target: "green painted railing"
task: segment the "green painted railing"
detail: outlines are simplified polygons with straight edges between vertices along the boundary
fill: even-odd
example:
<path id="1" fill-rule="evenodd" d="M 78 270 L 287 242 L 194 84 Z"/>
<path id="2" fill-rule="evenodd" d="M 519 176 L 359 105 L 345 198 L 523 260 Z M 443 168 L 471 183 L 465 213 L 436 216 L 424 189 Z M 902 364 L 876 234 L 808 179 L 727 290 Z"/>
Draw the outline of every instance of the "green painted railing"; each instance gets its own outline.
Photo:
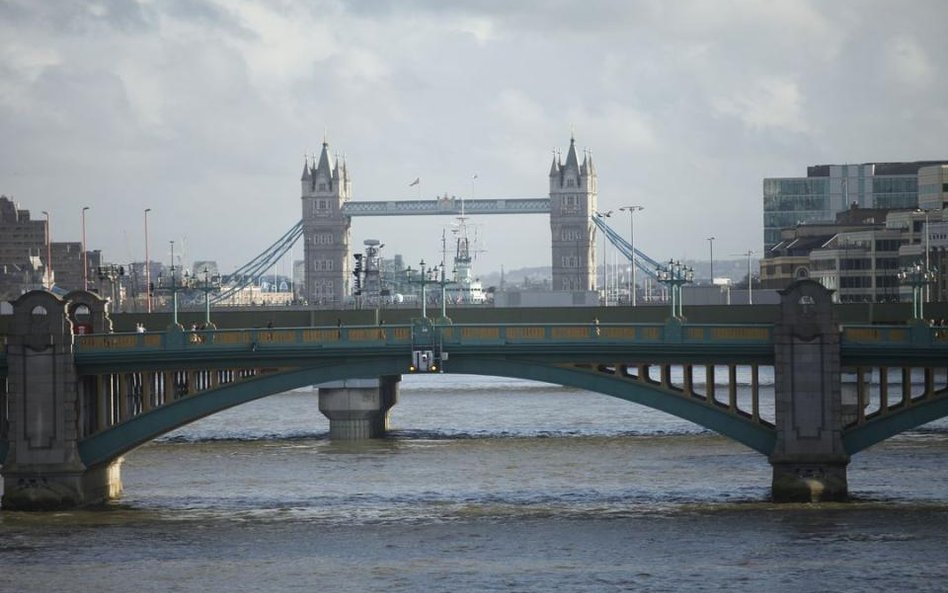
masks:
<path id="1" fill-rule="evenodd" d="M 445 345 L 468 345 L 472 346 L 542 344 L 657 344 L 661 343 L 770 345 L 773 341 L 773 328 L 768 325 L 697 325 L 681 326 L 674 324 L 465 324 L 434 326 L 435 336 Z M 356 348 L 369 345 L 406 345 L 412 342 L 412 328 L 408 325 L 377 326 L 270 328 L 106 334 L 76 336 L 76 354 L 108 352 L 155 350 L 197 350 L 242 347 L 266 348 L 283 347 L 333 347 Z"/>

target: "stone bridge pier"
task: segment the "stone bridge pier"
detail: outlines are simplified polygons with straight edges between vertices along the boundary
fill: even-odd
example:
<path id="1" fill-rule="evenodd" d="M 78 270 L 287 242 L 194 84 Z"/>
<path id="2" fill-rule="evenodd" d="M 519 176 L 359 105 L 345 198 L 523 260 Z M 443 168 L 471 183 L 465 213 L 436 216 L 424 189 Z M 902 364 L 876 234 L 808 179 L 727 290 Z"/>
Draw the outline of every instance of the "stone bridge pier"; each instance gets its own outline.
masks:
<path id="1" fill-rule="evenodd" d="M 319 409 L 330 421 L 330 438 L 336 440 L 355 440 L 383 437 L 389 427 L 389 412 L 397 401 L 398 391 L 398 383 L 401 379 L 400 375 L 388 375 L 376 378 L 340 380 L 318 385 L 319 395 Z"/>
<path id="2" fill-rule="evenodd" d="M 831 292 L 815 281 L 802 279 L 781 292 L 781 312 L 775 331 L 775 420 L 777 436 L 776 445 L 769 459 L 773 469 L 772 496 L 778 502 L 798 502 L 844 500 L 848 497 L 847 468 L 849 457 L 842 444 L 843 414 L 840 372 L 840 330 L 831 299 Z"/>
<path id="3" fill-rule="evenodd" d="M 121 458 L 100 467 L 86 467 L 81 460 L 77 448 L 86 411 L 73 360 L 73 333 L 110 332 L 104 300 L 86 291 L 77 291 L 60 298 L 45 291 L 34 291 L 23 295 L 13 303 L 13 314 L 7 349 L 8 370 L 7 387 L 7 439 L 9 448 L 2 469 L 4 491 L 0 506 L 6 510 L 42 510 L 73 507 L 95 503 L 117 497 L 121 492 L 120 470 Z"/>

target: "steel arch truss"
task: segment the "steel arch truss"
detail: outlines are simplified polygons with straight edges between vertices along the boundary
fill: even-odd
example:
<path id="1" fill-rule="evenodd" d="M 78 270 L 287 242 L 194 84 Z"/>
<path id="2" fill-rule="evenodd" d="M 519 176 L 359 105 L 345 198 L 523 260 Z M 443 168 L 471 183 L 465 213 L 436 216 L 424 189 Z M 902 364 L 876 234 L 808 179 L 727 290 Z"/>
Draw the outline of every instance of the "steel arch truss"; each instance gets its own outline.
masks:
<path id="1" fill-rule="evenodd" d="M 900 433 L 948 416 L 948 368 L 927 366 L 911 367 L 860 366 L 843 369 L 845 380 L 843 384 L 844 420 L 843 443 L 848 453 L 853 454 Z M 844 402 L 852 402 L 848 407 Z"/>
<path id="2" fill-rule="evenodd" d="M 349 378 L 370 378 L 401 373 L 406 370 L 405 357 L 381 356 L 349 362 L 335 360 L 302 368 L 180 371 L 143 370 L 100 376 L 96 382 L 118 388 L 98 391 L 99 417 L 109 419 L 91 431 L 79 444 L 80 457 L 88 467 L 103 464 L 165 433 L 217 412 L 270 395 L 309 385 Z M 714 378 L 714 367 L 684 365 L 678 377 L 670 365 L 588 364 L 551 363 L 536 360 L 458 356 L 452 358 L 446 370 L 451 373 L 521 378 L 580 388 L 615 397 L 674 415 L 725 435 L 765 455 L 773 449 L 775 438 L 773 424 L 760 417 L 755 379 L 751 411 L 740 409 L 736 395 L 736 366 L 728 366 L 727 398 L 722 401 L 714 391 L 720 380 Z M 701 367 L 708 379 L 704 392 L 697 389 L 693 371 Z M 756 378 L 757 365 L 751 367 Z"/>

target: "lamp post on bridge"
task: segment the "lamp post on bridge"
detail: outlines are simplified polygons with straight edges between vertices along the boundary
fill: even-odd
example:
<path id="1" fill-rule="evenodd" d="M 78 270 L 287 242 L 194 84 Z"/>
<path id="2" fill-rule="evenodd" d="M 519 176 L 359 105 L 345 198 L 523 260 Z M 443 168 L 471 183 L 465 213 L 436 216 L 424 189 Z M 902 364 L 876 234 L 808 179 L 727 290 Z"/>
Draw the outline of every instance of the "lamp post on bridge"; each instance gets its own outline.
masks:
<path id="1" fill-rule="evenodd" d="M 683 318 L 681 287 L 685 284 L 693 282 L 694 276 L 693 268 L 690 268 L 684 265 L 679 261 L 669 260 L 668 265 L 656 267 L 656 277 L 659 282 L 669 287 L 669 291 L 671 296 L 672 318 L 679 319 Z"/>
<path id="2" fill-rule="evenodd" d="M 440 280 L 436 279 L 432 280 L 431 282 L 440 286 L 441 290 L 441 320 L 448 320 L 446 313 L 446 286 L 458 284 L 455 280 L 446 280 L 445 267 L 444 263 L 442 263 L 432 270 L 433 271 L 440 267 Z"/>
<path id="3" fill-rule="evenodd" d="M 109 292 L 110 296 L 115 302 L 116 311 L 122 311 L 122 293 L 121 280 L 125 275 L 125 267 L 120 265 L 110 264 L 97 267 L 97 275 L 101 292 L 102 283 L 109 281 Z"/>
<path id="4" fill-rule="evenodd" d="M 178 309 L 177 292 L 182 288 L 178 285 L 176 277 L 176 267 L 174 261 L 174 240 L 170 241 L 171 253 L 171 265 L 170 269 L 171 279 L 171 284 L 170 288 L 172 295 L 172 301 L 173 323 L 174 326 L 179 326 L 178 317 Z"/>
<path id="5" fill-rule="evenodd" d="M 751 263 L 751 257 L 755 252 L 751 250 L 734 255 L 746 256 L 747 260 L 747 275 L 748 297 L 748 304 L 751 305 L 753 304 L 753 281 Z"/>
<path id="6" fill-rule="evenodd" d="M 924 296 L 923 289 L 929 286 L 936 278 L 937 270 L 923 265 L 919 260 L 913 265 L 902 269 L 897 273 L 897 277 L 900 283 L 912 287 L 913 317 L 913 321 L 924 320 Z"/>
<path id="7" fill-rule="evenodd" d="M 204 299 L 205 303 L 205 329 L 215 329 L 215 326 L 211 323 L 210 316 L 210 304 L 209 295 L 210 293 L 219 291 L 221 286 L 220 276 L 211 277 L 208 268 L 205 266 L 203 270 L 203 286 L 199 285 L 195 287 L 202 291 L 203 291 L 205 295 Z"/>
<path id="8" fill-rule="evenodd" d="M 624 206 L 619 208 L 620 211 L 628 211 L 630 216 L 630 245 L 631 251 L 630 256 L 631 270 L 629 278 L 630 306 L 636 306 L 635 281 L 635 258 L 634 233 L 634 212 L 644 210 L 644 206 L 634 205 L 629 206 Z"/>
<path id="9" fill-rule="evenodd" d="M 707 238 L 707 240 L 709 243 L 710 270 L 710 283 L 713 287 L 714 283 L 714 277 L 713 270 L 714 266 L 713 253 L 713 242 L 716 237 L 712 236 Z"/>
<path id="10" fill-rule="evenodd" d="M 152 209 L 147 207 L 144 211 L 144 229 L 145 233 L 144 237 L 145 241 L 145 277 L 146 299 L 146 309 L 148 313 L 152 313 L 152 290 L 150 273 L 149 250 L 148 225 L 148 214 Z"/>
<path id="11" fill-rule="evenodd" d="M 86 248 L 87 250 L 86 239 L 86 213 L 91 207 L 86 206 L 81 209 L 82 239 L 82 245 L 83 277 L 83 285 L 82 290 L 88 290 L 88 262 Z"/>
<path id="12" fill-rule="evenodd" d="M 418 279 L 413 278 L 414 270 L 409 266 L 406 270 L 408 284 L 421 284 L 422 318 L 427 318 L 427 295 L 426 288 L 428 284 L 436 283 L 435 281 L 428 278 L 426 271 L 426 265 L 423 259 L 420 262 L 420 271 L 418 274 Z"/>
<path id="13" fill-rule="evenodd" d="M 607 238 L 605 232 L 603 232 L 602 241 L 602 246 L 601 250 L 602 254 L 602 282 L 600 285 L 600 290 L 602 291 L 604 304 L 608 307 L 608 288 L 607 273 L 606 246 Z M 596 211 L 595 216 L 600 219 L 611 217 L 613 210 L 603 212 Z"/>
<path id="14" fill-rule="evenodd" d="M 49 211 L 42 211 L 42 213 L 46 218 L 45 223 L 46 245 L 47 256 L 46 265 L 46 289 L 50 291 L 53 285 L 51 250 L 50 217 Z"/>

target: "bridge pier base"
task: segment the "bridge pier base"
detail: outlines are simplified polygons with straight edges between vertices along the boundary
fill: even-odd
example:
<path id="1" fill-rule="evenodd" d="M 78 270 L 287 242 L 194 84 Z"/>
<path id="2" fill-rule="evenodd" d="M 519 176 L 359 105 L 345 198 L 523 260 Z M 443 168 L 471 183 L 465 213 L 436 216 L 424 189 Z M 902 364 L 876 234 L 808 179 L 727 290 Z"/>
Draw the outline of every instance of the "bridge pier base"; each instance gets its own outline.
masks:
<path id="1" fill-rule="evenodd" d="M 776 502 L 810 502 L 846 500 L 848 496 L 847 469 L 849 457 L 842 444 L 843 412 L 840 381 L 840 338 L 837 320 L 832 307 L 831 292 L 812 280 L 800 280 L 781 292 L 781 314 L 775 330 L 775 418 L 777 441 L 769 460 L 773 469 L 772 496 Z"/>
<path id="2" fill-rule="evenodd" d="M 14 311 L 8 341 L 7 445 L 6 458 L 2 460 L 3 495 L 0 504 L 4 510 L 44 510 L 65 509 L 99 503 L 119 496 L 122 488 L 120 477 L 121 458 L 99 467 L 88 468 L 80 458 L 78 444 L 83 435 L 83 414 L 90 413 L 80 403 L 72 349 L 74 327 L 86 331 L 102 331 L 106 328 L 105 301 L 90 293 L 75 291 L 62 299 L 48 292 L 34 291 L 21 296 L 13 304 Z"/>
<path id="3" fill-rule="evenodd" d="M 330 438 L 334 440 L 359 440 L 383 437 L 389 427 L 389 412 L 397 401 L 399 375 L 390 375 L 372 379 L 348 379 L 319 385 L 319 409 L 330 421 Z"/>
<path id="4" fill-rule="evenodd" d="M 62 464 L 58 466 L 44 465 L 21 465 L 4 471 L 3 477 L 4 487 L 2 506 L 3 510 L 38 511 L 68 509 L 102 503 L 119 497 L 122 492 L 121 474 L 120 470 L 123 459 L 119 458 L 111 463 L 97 468 L 87 469 L 79 465 Z"/>

